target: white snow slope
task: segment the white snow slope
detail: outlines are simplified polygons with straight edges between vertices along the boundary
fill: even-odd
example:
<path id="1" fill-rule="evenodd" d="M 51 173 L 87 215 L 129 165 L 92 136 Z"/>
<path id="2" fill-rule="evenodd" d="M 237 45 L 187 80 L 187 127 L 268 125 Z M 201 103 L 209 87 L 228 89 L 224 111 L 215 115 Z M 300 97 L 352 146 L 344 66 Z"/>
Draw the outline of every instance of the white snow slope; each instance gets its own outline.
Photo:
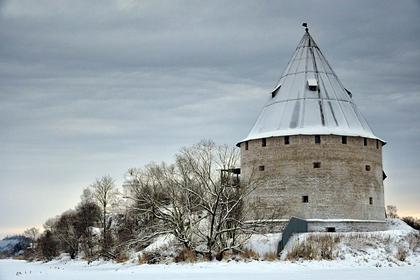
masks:
<path id="1" fill-rule="evenodd" d="M 19 241 L 16 237 L 16 239 L 8 239 L 0 240 L 0 252 L 5 251 L 11 250 L 15 245 L 19 243 Z"/>
<path id="2" fill-rule="evenodd" d="M 117 264 L 110 262 L 94 262 L 90 264 L 81 260 L 70 260 L 68 256 L 63 255 L 58 259 L 47 263 L 39 262 L 28 262 L 16 260 L 0 260 L 0 280 L 20 279 L 69 280 L 99 279 L 103 280 L 120 279 L 128 280 L 133 279 L 210 279 L 215 280 L 254 279 L 275 280 L 282 279 L 309 279 L 314 280 L 323 279 L 365 279 L 420 280 L 420 255 L 418 249 L 416 252 L 408 250 L 406 261 L 400 261 L 395 258 L 395 251 L 398 246 L 409 247 L 407 236 L 416 232 L 404 223 L 398 220 L 388 220 L 388 231 L 367 233 L 340 233 L 341 238 L 335 249 L 338 255 L 338 260 L 330 261 L 276 261 L 272 262 L 258 261 L 203 262 L 192 264 L 179 264 L 173 263 L 167 264 L 139 265 L 135 263 Z M 275 233 L 266 235 L 254 235 L 246 246 L 262 255 L 275 251 L 280 235 Z M 152 250 L 161 249 L 170 243 L 168 236 L 162 236 L 148 249 Z M 295 246 L 305 241 L 311 235 L 323 235 L 319 233 L 305 233 L 293 237 Z M 136 261 L 135 257 L 132 261 Z"/>

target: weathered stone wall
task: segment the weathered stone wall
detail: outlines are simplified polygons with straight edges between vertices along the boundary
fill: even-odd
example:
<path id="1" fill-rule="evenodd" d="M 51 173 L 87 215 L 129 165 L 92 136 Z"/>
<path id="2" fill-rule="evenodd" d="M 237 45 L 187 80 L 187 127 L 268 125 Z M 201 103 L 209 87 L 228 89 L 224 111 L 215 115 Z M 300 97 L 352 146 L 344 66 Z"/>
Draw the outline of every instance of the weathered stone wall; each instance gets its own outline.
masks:
<path id="1" fill-rule="evenodd" d="M 385 220 L 333 220 L 307 220 L 308 226 L 308 232 L 328 232 L 327 228 L 334 228 L 334 232 L 352 232 L 354 231 L 359 232 L 382 231 L 387 229 L 386 222 Z M 260 234 L 275 233 L 279 233 L 283 232 L 289 221 L 288 219 L 279 219 L 277 220 L 267 220 L 247 222 L 245 224 L 246 229 Z"/>
<path id="2" fill-rule="evenodd" d="M 281 233 L 287 225 L 289 221 L 288 219 L 279 219 L 277 220 L 265 220 L 251 221 L 245 222 L 244 228 L 248 230 L 253 232 L 262 234 L 275 233 Z"/>
<path id="3" fill-rule="evenodd" d="M 342 221 L 338 222 L 328 221 L 308 221 L 308 232 L 323 232 L 327 231 L 327 227 L 334 228 L 336 232 L 349 232 L 356 231 L 360 232 L 379 231 L 386 230 L 386 222 L 384 221 Z"/>
<path id="4" fill-rule="evenodd" d="M 309 219 L 344 219 L 381 220 L 385 219 L 382 160 L 382 143 L 374 139 L 367 139 L 367 146 L 364 145 L 364 138 L 358 137 L 347 137 L 347 144 L 342 144 L 342 136 L 328 135 L 321 135 L 321 144 L 315 144 L 315 136 L 305 135 L 289 136 L 290 144 L 286 145 L 283 137 L 276 137 L 266 138 L 266 146 L 262 145 L 262 138 L 241 143 L 241 181 L 245 183 L 249 180 L 258 182 L 258 187 L 248 199 L 247 205 L 256 205 L 258 213 L 266 213 L 269 217 L 272 212 L 277 212 L 275 219 L 289 218 L 292 216 Z M 261 216 L 248 212 L 249 219 L 261 218 Z M 320 168 L 314 168 L 314 162 L 320 162 Z M 308 196 L 308 203 L 303 202 L 303 196 Z M 370 170 L 366 170 L 366 165 L 370 165 Z"/>

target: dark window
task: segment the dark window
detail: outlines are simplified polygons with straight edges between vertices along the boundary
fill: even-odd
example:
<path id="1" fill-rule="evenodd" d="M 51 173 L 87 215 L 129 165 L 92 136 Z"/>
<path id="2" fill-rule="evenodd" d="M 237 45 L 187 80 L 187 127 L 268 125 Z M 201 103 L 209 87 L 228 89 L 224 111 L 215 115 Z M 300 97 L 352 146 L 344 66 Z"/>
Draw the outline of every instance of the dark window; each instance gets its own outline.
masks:
<path id="1" fill-rule="evenodd" d="M 317 86 L 309 86 L 309 90 L 312 91 L 316 91 L 317 90 Z"/>
<path id="2" fill-rule="evenodd" d="M 367 138 L 364 138 L 364 146 L 367 146 Z"/>
<path id="3" fill-rule="evenodd" d="M 263 138 L 262 141 L 262 147 L 265 147 L 266 145 L 266 138 Z"/>
<path id="4" fill-rule="evenodd" d="M 335 227 L 327 227 L 326 230 L 328 232 L 336 232 L 336 231 Z"/>
<path id="5" fill-rule="evenodd" d="M 369 197 L 369 204 L 372 205 L 373 205 L 373 198 L 371 197 Z"/>
<path id="6" fill-rule="evenodd" d="M 376 140 L 376 148 L 379 149 L 379 140 Z"/>
<path id="7" fill-rule="evenodd" d="M 320 168 L 321 166 L 321 162 L 313 162 L 313 168 Z"/>
<path id="8" fill-rule="evenodd" d="M 371 169 L 370 165 L 365 165 L 365 169 L 366 171 L 370 171 Z"/>
<path id="9" fill-rule="evenodd" d="M 308 196 L 302 196 L 302 202 L 304 203 L 308 203 L 309 201 L 309 200 Z"/>
<path id="10" fill-rule="evenodd" d="M 265 166 L 264 165 L 260 165 L 262 166 L 259 166 L 259 171 L 264 171 L 265 170 Z"/>
<path id="11" fill-rule="evenodd" d="M 347 144 L 347 136 L 342 136 L 342 144 Z"/>
<path id="12" fill-rule="evenodd" d="M 245 144 L 245 150 L 248 150 L 248 141 L 246 141 Z"/>
<path id="13" fill-rule="evenodd" d="M 272 98 L 274 98 L 277 94 L 279 90 L 281 87 L 281 85 L 279 85 L 279 87 L 278 85 L 274 91 L 272 91 Z"/>
<path id="14" fill-rule="evenodd" d="M 315 135 L 315 142 L 316 144 L 320 144 L 321 143 L 321 139 L 320 135 Z"/>
<path id="15" fill-rule="evenodd" d="M 352 98 L 352 94 L 349 90 L 345 89 L 349 97 Z"/>
<path id="16" fill-rule="evenodd" d="M 286 145 L 290 144 L 290 137 L 288 136 L 284 136 L 284 144 Z"/>

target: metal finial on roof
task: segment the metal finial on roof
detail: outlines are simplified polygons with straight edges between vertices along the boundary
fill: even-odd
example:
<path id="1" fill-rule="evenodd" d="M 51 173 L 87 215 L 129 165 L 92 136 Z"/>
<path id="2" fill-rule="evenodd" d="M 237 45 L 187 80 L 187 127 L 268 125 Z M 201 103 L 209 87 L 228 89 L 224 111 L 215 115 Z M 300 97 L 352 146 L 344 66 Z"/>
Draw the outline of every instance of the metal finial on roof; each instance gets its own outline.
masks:
<path id="1" fill-rule="evenodd" d="M 308 30 L 308 25 L 305 21 L 302 25 L 304 28 L 305 26 L 305 31 L 308 32 L 309 28 Z"/>

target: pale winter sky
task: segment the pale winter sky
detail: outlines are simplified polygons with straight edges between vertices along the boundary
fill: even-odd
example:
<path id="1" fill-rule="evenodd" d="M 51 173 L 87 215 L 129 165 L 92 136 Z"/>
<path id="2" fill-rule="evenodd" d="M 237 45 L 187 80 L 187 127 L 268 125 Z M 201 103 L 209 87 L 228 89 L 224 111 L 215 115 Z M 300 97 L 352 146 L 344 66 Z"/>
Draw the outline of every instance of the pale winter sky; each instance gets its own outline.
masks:
<path id="1" fill-rule="evenodd" d="M 385 182 L 386 204 L 396 204 L 403 215 L 420 215 L 420 1 L 252 1 L 131 1 L 127 0 L 69 1 L 6 1 L 0 1 L 0 236 L 21 231 L 26 227 L 40 225 L 47 219 L 75 206 L 83 189 L 100 176 L 110 174 L 121 184 L 128 167 L 140 167 L 150 161 L 171 161 L 176 150 L 205 138 L 232 145 L 245 136 L 253 124 L 268 94 L 280 76 L 303 33 L 302 21 L 309 22 L 311 33 L 345 86 L 351 90 L 355 101 L 376 134 L 388 142 L 384 149 L 384 169 L 389 177 Z"/>

